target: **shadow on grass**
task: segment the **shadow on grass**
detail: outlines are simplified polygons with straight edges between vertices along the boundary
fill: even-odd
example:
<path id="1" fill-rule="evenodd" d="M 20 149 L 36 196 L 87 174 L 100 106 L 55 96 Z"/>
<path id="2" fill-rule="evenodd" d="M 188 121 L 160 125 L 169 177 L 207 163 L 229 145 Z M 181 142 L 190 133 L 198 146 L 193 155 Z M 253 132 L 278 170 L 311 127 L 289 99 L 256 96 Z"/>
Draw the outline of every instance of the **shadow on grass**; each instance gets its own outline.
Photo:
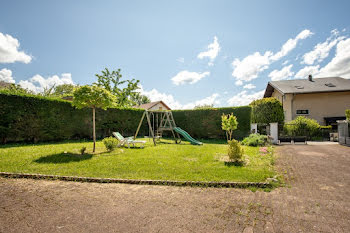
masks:
<path id="1" fill-rule="evenodd" d="M 239 167 L 243 167 L 244 163 L 243 161 L 226 161 L 224 162 L 225 166 L 232 167 L 232 166 Z"/>
<path id="2" fill-rule="evenodd" d="M 34 162 L 39 163 L 49 163 L 58 164 L 62 163 L 79 162 L 85 160 L 91 159 L 94 156 L 91 154 L 85 154 L 83 155 L 71 153 L 60 153 L 58 154 L 54 154 L 42 157 L 41 157 L 38 159 L 34 160 Z"/>

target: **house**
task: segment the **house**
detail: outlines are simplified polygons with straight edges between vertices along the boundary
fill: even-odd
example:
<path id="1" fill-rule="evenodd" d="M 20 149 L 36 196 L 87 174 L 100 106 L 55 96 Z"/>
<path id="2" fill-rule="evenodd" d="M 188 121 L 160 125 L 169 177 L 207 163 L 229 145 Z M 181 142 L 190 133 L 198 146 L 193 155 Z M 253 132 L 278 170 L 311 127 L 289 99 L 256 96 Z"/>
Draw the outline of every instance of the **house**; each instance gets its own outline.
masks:
<path id="1" fill-rule="evenodd" d="M 138 106 L 134 106 L 134 108 L 139 108 L 147 110 L 171 110 L 170 107 L 169 107 L 162 101 L 155 101 L 157 102 L 152 102 L 144 104 Z"/>
<path id="2" fill-rule="evenodd" d="M 339 77 L 317 78 L 313 78 L 310 74 L 308 79 L 285 80 L 279 81 L 270 81 L 267 86 L 264 94 L 264 98 L 269 97 L 274 97 L 281 101 L 283 106 L 286 122 L 293 120 L 298 116 L 305 116 L 317 120 L 322 125 L 335 125 L 337 120 L 345 120 L 345 110 L 350 108 L 350 80 Z"/>

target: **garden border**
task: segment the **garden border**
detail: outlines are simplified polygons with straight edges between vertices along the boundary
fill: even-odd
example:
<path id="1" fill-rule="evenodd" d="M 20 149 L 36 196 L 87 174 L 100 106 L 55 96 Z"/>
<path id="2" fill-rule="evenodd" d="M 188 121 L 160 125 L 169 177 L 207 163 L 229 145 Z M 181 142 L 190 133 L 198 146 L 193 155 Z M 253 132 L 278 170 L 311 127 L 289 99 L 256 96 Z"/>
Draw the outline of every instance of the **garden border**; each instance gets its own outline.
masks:
<path id="1" fill-rule="evenodd" d="M 37 174 L 15 173 L 4 172 L 0 172 L 0 177 L 9 178 L 22 178 L 31 179 L 50 180 L 73 181 L 80 182 L 103 183 L 122 183 L 129 184 L 152 185 L 156 185 L 179 186 L 189 186 L 193 187 L 197 186 L 202 187 L 230 188 L 246 188 L 250 187 L 263 188 L 272 188 L 272 185 L 268 182 L 215 182 L 193 181 L 183 181 L 161 180 L 152 180 L 130 179 L 103 178 L 82 177 L 68 176 L 49 175 Z"/>

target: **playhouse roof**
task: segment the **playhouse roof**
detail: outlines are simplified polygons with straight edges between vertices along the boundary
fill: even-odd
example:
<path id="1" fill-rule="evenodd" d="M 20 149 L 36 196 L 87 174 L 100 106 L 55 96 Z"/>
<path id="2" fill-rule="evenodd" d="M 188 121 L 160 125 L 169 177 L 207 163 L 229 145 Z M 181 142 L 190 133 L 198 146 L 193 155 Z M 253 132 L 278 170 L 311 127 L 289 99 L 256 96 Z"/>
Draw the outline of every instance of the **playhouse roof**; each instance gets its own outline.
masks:
<path id="1" fill-rule="evenodd" d="M 134 106 L 134 108 L 141 108 L 147 110 L 151 109 L 154 106 L 160 103 L 166 108 L 168 109 L 166 110 L 171 110 L 170 107 L 169 107 L 162 101 L 155 101 L 157 102 L 152 102 L 144 104 L 138 106 Z"/>

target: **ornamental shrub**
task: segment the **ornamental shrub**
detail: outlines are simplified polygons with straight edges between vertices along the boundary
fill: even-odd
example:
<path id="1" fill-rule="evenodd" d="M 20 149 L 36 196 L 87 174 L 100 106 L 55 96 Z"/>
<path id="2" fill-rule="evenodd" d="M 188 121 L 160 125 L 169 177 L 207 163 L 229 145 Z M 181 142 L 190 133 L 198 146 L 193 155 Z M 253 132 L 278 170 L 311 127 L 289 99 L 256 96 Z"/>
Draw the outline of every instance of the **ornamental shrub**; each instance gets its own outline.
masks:
<path id="1" fill-rule="evenodd" d="M 321 127 L 316 120 L 312 119 L 302 116 L 298 116 L 297 118 L 291 121 L 284 125 L 284 130 L 287 135 L 294 136 L 306 136 L 309 140 L 313 137 L 317 137 L 320 133 Z"/>
<path id="2" fill-rule="evenodd" d="M 243 162 L 243 154 L 244 152 L 242 147 L 238 141 L 234 139 L 228 141 L 228 154 L 230 161 L 236 164 L 242 164 Z"/>
<path id="3" fill-rule="evenodd" d="M 267 142 L 267 137 L 266 135 L 254 134 L 250 134 L 249 137 L 244 138 L 243 142 L 242 140 L 242 145 L 258 147 L 256 146 L 264 146 Z"/>
<path id="4" fill-rule="evenodd" d="M 346 117 L 349 122 L 350 120 L 350 109 L 346 109 L 348 110 L 345 110 Z"/>
<path id="5" fill-rule="evenodd" d="M 113 151 L 118 146 L 119 142 L 116 138 L 112 137 L 107 137 L 102 140 L 102 141 L 104 144 L 108 152 L 109 151 Z"/>
<path id="6" fill-rule="evenodd" d="M 232 139 L 232 135 L 233 131 L 237 129 L 238 124 L 236 116 L 233 115 L 233 113 L 227 115 L 223 114 L 221 118 L 222 120 L 222 129 L 226 131 L 226 136 L 227 140 L 231 140 Z"/>
<path id="7" fill-rule="evenodd" d="M 273 97 L 269 97 L 271 98 L 265 98 L 253 101 L 250 104 L 252 111 L 251 117 L 252 123 L 265 123 L 267 124 L 277 122 L 281 124 L 284 122 L 284 114 L 283 107 L 280 101 Z"/>

